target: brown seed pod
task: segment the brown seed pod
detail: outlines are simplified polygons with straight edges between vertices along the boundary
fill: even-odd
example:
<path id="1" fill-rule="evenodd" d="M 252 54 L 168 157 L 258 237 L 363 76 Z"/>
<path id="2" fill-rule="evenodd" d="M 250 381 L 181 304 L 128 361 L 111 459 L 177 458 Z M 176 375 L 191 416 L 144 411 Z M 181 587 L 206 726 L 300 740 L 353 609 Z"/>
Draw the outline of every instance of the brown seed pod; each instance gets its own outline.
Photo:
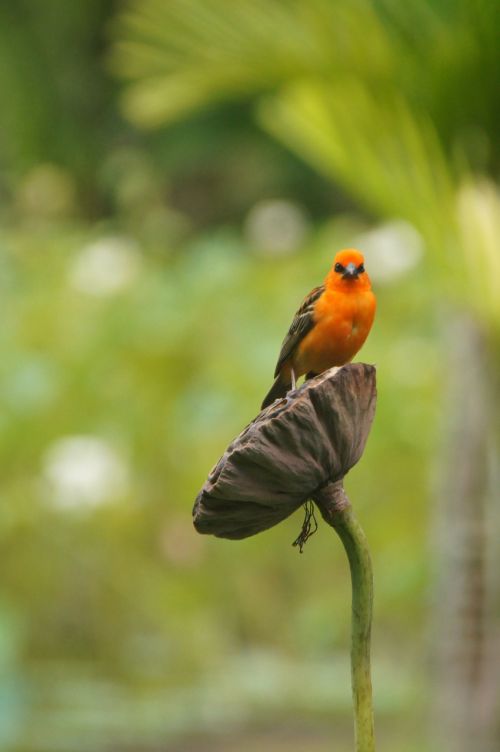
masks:
<path id="1" fill-rule="evenodd" d="M 263 410 L 229 446 L 211 473 L 197 497 L 193 511 L 196 531 L 232 539 L 245 538 L 269 528 L 289 516 L 327 484 L 340 481 L 362 455 L 374 415 L 376 400 L 376 374 L 374 366 L 358 363 L 330 370 L 306 382 L 298 389 Z"/>

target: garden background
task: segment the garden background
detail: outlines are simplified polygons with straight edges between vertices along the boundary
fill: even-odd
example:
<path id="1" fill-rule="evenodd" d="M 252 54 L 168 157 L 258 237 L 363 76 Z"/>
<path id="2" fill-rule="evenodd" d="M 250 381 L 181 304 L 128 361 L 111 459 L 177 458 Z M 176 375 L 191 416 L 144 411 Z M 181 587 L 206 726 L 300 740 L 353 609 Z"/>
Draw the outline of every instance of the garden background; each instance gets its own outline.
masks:
<path id="1" fill-rule="evenodd" d="M 499 460 L 500 264 L 498 4 L 493 0 L 187 0 L 44 0 L 0 4 L 0 398 L 1 494 L 0 517 L 0 745 L 11 752 L 188 752 L 352 750 L 349 658 L 350 584 L 342 547 L 323 523 L 301 556 L 291 545 L 302 525 L 301 513 L 254 539 L 232 542 L 200 537 L 192 529 L 191 510 L 197 491 L 229 441 L 254 417 L 271 380 L 279 345 L 300 300 L 325 274 L 337 249 L 353 245 L 363 250 L 379 303 L 376 324 L 359 358 L 378 366 L 378 412 L 363 460 L 345 483 L 372 547 L 376 589 L 373 655 L 377 734 L 384 752 L 490 752 L 500 746 Z"/>

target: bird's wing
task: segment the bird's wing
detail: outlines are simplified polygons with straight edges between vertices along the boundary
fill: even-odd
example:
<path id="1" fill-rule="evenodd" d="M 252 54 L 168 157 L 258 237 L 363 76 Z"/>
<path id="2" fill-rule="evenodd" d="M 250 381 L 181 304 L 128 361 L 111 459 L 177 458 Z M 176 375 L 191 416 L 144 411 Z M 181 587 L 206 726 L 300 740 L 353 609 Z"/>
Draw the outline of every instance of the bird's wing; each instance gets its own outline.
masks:
<path id="1" fill-rule="evenodd" d="M 280 353 L 278 359 L 274 375 L 277 376 L 286 360 L 289 358 L 300 342 L 312 328 L 314 323 L 314 304 L 323 293 L 325 289 L 324 284 L 313 289 L 306 297 L 297 311 L 287 334 L 283 341 Z"/>

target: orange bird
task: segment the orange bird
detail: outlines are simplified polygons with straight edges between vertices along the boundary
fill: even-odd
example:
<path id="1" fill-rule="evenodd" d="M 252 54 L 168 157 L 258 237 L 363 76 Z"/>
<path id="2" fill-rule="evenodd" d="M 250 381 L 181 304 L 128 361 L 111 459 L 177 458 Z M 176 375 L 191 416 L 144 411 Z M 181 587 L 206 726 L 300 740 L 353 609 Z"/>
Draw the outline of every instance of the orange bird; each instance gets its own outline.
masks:
<path id="1" fill-rule="evenodd" d="M 281 348 L 275 371 L 275 380 L 262 405 L 262 409 L 295 387 L 296 379 L 305 374 L 308 379 L 334 366 L 340 366 L 350 362 L 365 342 L 372 325 L 376 308 L 376 301 L 368 275 L 365 270 L 363 254 L 354 249 L 343 249 L 336 254 L 333 265 L 322 284 L 309 293 L 296 313 Z"/>

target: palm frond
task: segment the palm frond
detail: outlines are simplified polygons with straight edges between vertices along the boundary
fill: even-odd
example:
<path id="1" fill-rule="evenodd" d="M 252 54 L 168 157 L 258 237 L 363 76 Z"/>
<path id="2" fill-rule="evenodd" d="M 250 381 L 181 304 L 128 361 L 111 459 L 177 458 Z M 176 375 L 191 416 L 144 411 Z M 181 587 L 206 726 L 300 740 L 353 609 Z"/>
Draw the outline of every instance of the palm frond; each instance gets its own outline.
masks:
<path id="1" fill-rule="evenodd" d="M 500 47 L 495 40 L 497 0 L 408 0 L 403 10 L 397 0 L 237 0 L 132 0 L 114 27 L 115 44 L 111 62 L 114 70 L 129 81 L 124 100 L 124 109 L 132 121 L 148 127 L 168 123 L 206 105 L 242 97 L 255 100 L 259 120 L 263 127 L 325 175 L 340 183 L 377 214 L 408 219 L 421 232 L 429 248 L 440 256 L 446 281 L 455 280 L 466 295 L 474 286 L 485 291 L 482 302 L 493 299 L 479 278 L 467 290 L 466 263 L 456 264 L 457 255 L 467 255 L 470 244 L 470 224 L 461 213 L 471 210 L 472 224 L 480 222 L 482 208 L 496 206 L 490 192 L 463 190 L 462 185 L 479 185 L 474 172 L 494 173 L 500 158 L 497 135 L 500 107 L 497 91 L 500 68 Z M 484 242 L 486 257 L 490 252 L 490 240 Z"/>
<path id="2" fill-rule="evenodd" d="M 206 104 L 237 97 L 250 97 L 273 90 L 298 76 L 321 75 L 333 70 L 370 71 L 370 78 L 386 76 L 393 63 L 390 49 L 385 42 L 385 31 L 374 11 L 364 0 L 344 1 L 315 0 L 307 4 L 297 0 L 240 0 L 236 3 L 221 0 L 134 0 L 117 20 L 113 28 L 114 45 L 109 64 L 115 72 L 130 81 L 124 100 L 125 113 L 135 122 L 145 126 L 153 126 L 170 121 Z M 358 45 L 360 26 L 370 39 L 370 45 Z"/>
<path id="3" fill-rule="evenodd" d="M 377 214 L 404 217 L 414 224 L 436 248 L 442 244 L 442 236 L 435 230 L 452 218 L 456 179 L 445 156 L 435 129 L 429 119 L 414 112 L 403 97 L 393 92 L 371 91 L 363 82 L 345 78 L 337 82 L 304 81 L 291 86 L 277 96 L 263 100 L 258 111 L 264 126 L 329 177 L 340 181 Z"/>

